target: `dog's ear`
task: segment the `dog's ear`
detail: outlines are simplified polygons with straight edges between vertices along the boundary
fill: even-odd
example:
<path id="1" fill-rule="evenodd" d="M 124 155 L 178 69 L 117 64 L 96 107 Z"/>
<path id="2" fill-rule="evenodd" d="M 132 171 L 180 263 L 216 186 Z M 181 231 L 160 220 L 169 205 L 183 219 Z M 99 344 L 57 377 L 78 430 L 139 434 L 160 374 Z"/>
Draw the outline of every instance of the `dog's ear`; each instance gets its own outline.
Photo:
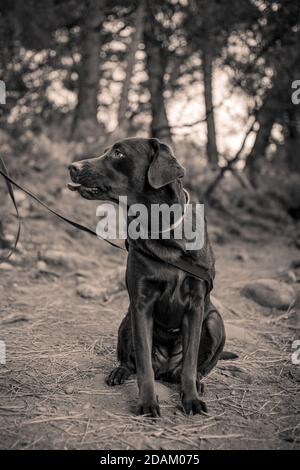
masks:
<path id="1" fill-rule="evenodd" d="M 171 148 L 167 144 L 161 143 L 157 138 L 149 139 L 153 152 L 152 162 L 151 163 L 148 170 L 148 182 L 154 189 L 158 189 L 184 176 L 184 171 L 183 167 L 179 164 L 175 157 Z"/>

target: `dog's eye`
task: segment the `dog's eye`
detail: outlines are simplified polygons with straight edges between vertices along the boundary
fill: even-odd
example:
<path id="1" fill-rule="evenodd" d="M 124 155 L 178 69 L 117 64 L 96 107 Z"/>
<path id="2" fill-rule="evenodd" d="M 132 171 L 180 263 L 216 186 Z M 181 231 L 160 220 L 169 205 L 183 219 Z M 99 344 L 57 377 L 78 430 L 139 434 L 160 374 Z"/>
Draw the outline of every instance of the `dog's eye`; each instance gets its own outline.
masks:
<path id="1" fill-rule="evenodd" d="M 120 150 L 116 149 L 115 151 L 114 149 L 113 156 L 115 158 L 123 158 L 124 156 L 124 155 Z"/>

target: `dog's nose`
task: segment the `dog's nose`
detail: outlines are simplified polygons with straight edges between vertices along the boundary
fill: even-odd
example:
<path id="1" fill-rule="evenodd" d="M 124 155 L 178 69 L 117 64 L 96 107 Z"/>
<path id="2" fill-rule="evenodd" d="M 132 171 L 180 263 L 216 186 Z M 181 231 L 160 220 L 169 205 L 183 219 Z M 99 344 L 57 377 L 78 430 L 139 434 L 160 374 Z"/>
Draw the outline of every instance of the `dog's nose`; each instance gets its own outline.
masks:
<path id="1" fill-rule="evenodd" d="M 74 177 L 78 176 L 79 172 L 81 171 L 82 165 L 80 162 L 76 162 L 69 165 L 68 170 L 69 168 L 70 174 L 73 178 Z"/>

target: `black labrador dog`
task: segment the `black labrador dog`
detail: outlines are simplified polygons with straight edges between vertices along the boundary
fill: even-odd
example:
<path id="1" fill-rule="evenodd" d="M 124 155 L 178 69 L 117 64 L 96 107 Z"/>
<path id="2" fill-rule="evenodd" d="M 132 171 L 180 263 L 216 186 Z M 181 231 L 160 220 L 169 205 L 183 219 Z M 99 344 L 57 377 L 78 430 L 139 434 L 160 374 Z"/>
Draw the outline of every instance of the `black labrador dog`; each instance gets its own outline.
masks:
<path id="1" fill-rule="evenodd" d="M 203 247 L 198 250 L 187 250 L 185 240 L 174 239 L 171 231 L 169 239 L 158 238 L 154 239 L 127 239 L 128 254 L 126 280 L 130 301 L 129 309 L 119 328 L 117 353 L 120 365 L 112 370 L 107 379 L 107 383 L 112 386 L 121 384 L 132 374 L 136 373 L 139 390 L 138 413 L 156 417 L 160 416 L 160 410 L 153 380 L 158 379 L 181 384 L 182 405 L 187 414 L 207 412 L 205 403 L 198 397 L 202 387 L 201 379 L 212 370 L 220 357 L 225 343 L 225 332 L 222 318 L 210 301 L 208 283 L 172 266 L 168 262 L 183 260 L 191 265 L 205 267 L 212 281 L 214 277 L 214 258 L 211 246 L 205 228 L 205 239 Z M 120 195 L 127 196 L 129 206 L 135 203 L 142 203 L 150 208 L 152 204 L 179 204 L 184 207 L 186 199 L 181 180 L 184 174 L 184 170 L 175 157 L 170 147 L 156 139 L 130 138 L 118 142 L 105 151 L 103 156 L 73 163 L 69 168 L 72 182 L 68 188 L 78 191 L 82 197 L 89 199 L 108 200 L 117 202 Z"/>

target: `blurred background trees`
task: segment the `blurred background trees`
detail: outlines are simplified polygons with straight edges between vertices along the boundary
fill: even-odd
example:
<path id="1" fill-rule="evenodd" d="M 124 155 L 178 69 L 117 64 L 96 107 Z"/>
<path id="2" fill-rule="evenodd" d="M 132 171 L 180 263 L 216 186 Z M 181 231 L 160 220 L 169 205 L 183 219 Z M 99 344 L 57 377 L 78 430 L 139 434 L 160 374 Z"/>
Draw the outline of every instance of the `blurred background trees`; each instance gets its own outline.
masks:
<path id="1" fill-rule="evenodd" d="M 291 102 L 291 84 L 299 74 L 299 56 L 298 45 L 300 40 L 299 19 L 299 5 L 294 1 L 278 2 L 271 1 L 258 3 L 259 15 L 257 19 L 251 26 L 247 35 L 243 39 L 250 59 L 247 63 L 243 58 L 239 59 L 237 53 L 229 58 L 235 66 L 236 76 L 233 81 L 234 85 L 238 86 L 250 96 L 254 97 L 256 102 L 256 110 L 258 127 L 254 139 L 253 144 L 246 161 L 246 170 L 253 181 L 260 172 L 266 156 L 267 148 L 271 140 L 274 127 L 281 130 L 286 161 L 290 168 L 299 172 L 299 153 L 294 146 L 297 139 L 299 125 L 296 121 L 300 109 Z M 290 152 L 291 146 L 295 149 Z"/>
<path id="2" fill-rule="evenodd" d="M 300 41 L 300 9 L 298 0 L 238 0 L 230 2 L 223 0 L 112 1 L 104 0 L 48 0 L 42 1 L 0 0 L 0 38 L 1 42 L 0 77 L 6 84 L 7 94 L 6 105 L 0 105 L 0 126 L 8 132 L 24 133 L 28 130 L 46 133 L 53 139 L 82 142 L 86 153 L 92 148 L 101 148 L 105 141 L 132 135 L 155 136 L 180 148 L 189 145 L 197 166 L 210 168 L 218 176 L 224 167 L 239 154 L 227 170 L 243 173 L 242 181 L 249 180 L 250 185 L 257 186 L 270 163 L 287 167 L 290 171 L 300 173 L 299 142 L 300 138 L 299 109 L 291 100 L 292 82 L 300 77 L 299 45 Z M 255 121 L 241 152 L 239 146 L 243 142 L 252 117 Z"/>
<path id="3" fill-rule="evenodd" d="M 72 137 L 78 139 L 88 136 L 96 136 L 99 132 L 99 127 L 97 115 L 98 105 L 98 97 L 100 74 L 100 59 L 101 37 L 100 31 L 103 27 L 104 15 L 103 8 L 105 3 L 101 0 L 87 0 L 81 13 L 81 17 L 78 23 L 80 30 L 80 63 L 78 73 L 78 80 L 77 103 L 74 114 L 74 119 L 72 127 Z"/>

